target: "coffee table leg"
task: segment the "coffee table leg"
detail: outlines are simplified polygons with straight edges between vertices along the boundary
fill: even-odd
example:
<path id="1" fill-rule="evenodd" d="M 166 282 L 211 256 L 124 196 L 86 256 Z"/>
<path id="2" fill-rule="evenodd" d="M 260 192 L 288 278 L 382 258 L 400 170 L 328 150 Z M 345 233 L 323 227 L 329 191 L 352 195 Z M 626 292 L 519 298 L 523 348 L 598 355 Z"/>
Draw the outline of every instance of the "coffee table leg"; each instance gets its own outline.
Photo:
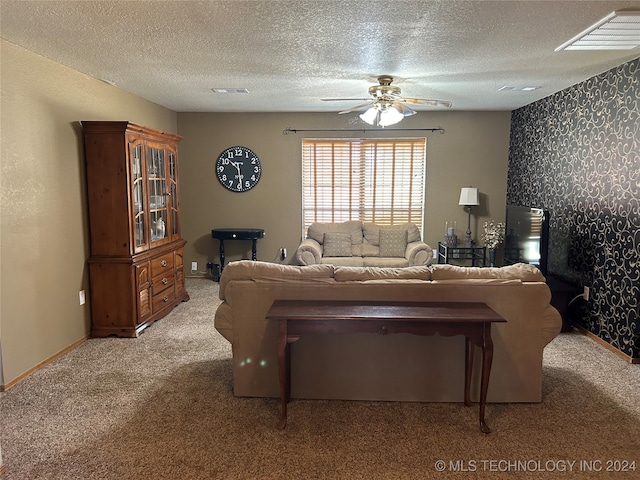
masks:
<path id="1" fill-rule="evenodd" d="M 290 373 L 290 362 L 289 345 L 287 341 L 287 320 L 280 320 L 280 327 L 277 345 L 277 355 L 279 376 L 281 408 L 281 417 L 277 428 L 282 429 L 286 428 L 287 416 L 287 404 L 289 400 L 290 392 L 290 381 L 289 377 Z"/>
<path id="2" fill-rule="evenodd" d="M 483 343 L 482 347 L 483 355 L 481 385 L 479 418 L 481 431 L 486 434 L 491 433 L 491 430 L 485 422 L 485 411 L 487 394 L 491 368 L 493 353 L 493 344 L 491 336 L 491 323 L 484 323 Z"/>

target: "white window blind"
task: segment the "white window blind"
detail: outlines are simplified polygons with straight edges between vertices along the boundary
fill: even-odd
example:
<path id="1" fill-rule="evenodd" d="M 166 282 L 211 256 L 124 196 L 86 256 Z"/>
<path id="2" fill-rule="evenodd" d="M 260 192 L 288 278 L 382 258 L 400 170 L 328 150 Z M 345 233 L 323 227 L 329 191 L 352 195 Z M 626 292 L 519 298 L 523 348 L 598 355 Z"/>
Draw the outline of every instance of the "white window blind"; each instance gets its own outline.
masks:
<path id="1" fill-rule="evenodd" d="M 399 139 L 303 139 L 302 144 L 303 223 L 305 232 L 312 222 L 342 222 L 350 220 L 358 220 L 386 225 L 414 222 L 422 232 L 423 220 L 426 161 L 426 138 L 403 138 Z"/>

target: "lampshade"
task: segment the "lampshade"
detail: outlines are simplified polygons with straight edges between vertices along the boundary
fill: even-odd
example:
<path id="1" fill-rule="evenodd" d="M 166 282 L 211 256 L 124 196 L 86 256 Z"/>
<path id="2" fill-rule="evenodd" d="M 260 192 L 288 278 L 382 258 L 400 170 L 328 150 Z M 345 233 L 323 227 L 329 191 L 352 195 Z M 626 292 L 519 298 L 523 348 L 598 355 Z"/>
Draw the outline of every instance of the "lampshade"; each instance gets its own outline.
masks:
<path id="1" fill-rule="evenodd" d="M 371 125 L 375 125 L 378 115 L 378 110 L 373 106 L 359 116 L 361 117 L 360 118 L 367 123 Z"/>
<path id="2" fill-rule="evenodd" d="M 404 117 L 404 115 L 398 111 L 395 107 L 391 107 L 381 111 L 380 114 L 379 125 L 383 127 L 395 124 L 401 121 Z"/>
<path id="3" fill-rule="evenodd" d="M 479 205 L 478 188 L 472 187 L 462 187 L 459 201 L 459 205 L 472 206 Z"/>

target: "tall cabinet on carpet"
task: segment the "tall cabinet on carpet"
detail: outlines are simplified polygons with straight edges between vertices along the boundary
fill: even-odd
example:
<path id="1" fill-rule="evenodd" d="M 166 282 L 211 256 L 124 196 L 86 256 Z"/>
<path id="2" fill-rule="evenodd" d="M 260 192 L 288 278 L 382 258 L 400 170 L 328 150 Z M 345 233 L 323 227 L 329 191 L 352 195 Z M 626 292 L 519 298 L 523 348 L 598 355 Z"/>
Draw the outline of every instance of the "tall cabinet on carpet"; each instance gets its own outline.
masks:
<path id="1" fill-rule="evenodd" d="M 180 136 L 128 122 L 94 121 L 83 121 L 90 232 L 90 244 L 89 271 L 92 326 L 91 335 L 95 337 L 114 335 L 125 337 L 137 337 L 142 330 L 167 314 L 181 302 L 190 300 L 185 288 L 184 263 L 184 242 L 180 233 L 179 190 L 177 149 Z"/>

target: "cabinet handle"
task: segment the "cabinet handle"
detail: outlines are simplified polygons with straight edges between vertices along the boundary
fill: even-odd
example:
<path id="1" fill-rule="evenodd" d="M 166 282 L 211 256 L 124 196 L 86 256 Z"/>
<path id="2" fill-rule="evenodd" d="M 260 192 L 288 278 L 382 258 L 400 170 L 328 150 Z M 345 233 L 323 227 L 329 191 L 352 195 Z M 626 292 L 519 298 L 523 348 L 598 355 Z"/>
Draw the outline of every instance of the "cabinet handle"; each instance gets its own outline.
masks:
<path id="1" fill-rule="evenodd" d="M 168 296 L 164 296 L 163 299 L 164 302 L 167 302 L 169 300 Z"/>
<path id="2" fill-rule="evenodd" d="M 160 263 L 161 266 L 164 267 L 168 264 L 167 263 L 166 260 L 162 260 Z"/>
<path id="3" fill-rule="evenodd" d="M 165 286 L 168 282 L 168 279 L 167 278 L 163 278 L 162 281 L 162 282 Z"/>

